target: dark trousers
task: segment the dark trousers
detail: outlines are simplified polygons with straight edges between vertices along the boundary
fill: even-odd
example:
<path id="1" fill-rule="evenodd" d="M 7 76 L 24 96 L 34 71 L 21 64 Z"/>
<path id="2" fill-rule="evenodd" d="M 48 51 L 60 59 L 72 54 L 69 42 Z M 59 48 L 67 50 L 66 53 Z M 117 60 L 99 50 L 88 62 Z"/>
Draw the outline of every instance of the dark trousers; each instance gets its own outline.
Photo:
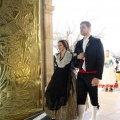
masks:
<path id="1" fill-rule="evenodd" d="M 92 74 L 80 73 L 79 71 L 77 78 L 76 86 L 77 94 L 77 101 L 78 105 L 82 105 L 85 104 L 87 96 L 87 94 L 88 92 L 90 97 L 91 103 L 94 107 L 95 106 L 99 106 L 98 103 L 98 86 L 92 86 L 91 82 L 95 75 L 96 74 Z"/>

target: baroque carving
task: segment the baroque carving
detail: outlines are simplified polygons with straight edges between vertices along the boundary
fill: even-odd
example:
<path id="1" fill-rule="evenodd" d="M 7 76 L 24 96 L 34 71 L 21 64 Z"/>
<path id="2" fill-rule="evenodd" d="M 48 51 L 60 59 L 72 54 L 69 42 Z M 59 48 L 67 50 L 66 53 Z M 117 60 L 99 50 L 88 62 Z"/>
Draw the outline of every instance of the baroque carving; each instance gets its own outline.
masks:
<path id="1" fill-rule="evenodd" d="M 37 27 L 36 19 L 37 17 L 35 13 L 37 8 L 36 7 L 36 0 L 0 0 L 0 120 L 10 120 L 9 116 L 13 116 L 11 120 L 15 119 L 14 116 L 17 114 L 20 114 L 20 116 L 24 113 L 30 111 L 36 111 L 40 108 L 42 103 L 41 98 L 41 90 L 40 69 L 40 57 L 39 44 L 37 38 Z"/>

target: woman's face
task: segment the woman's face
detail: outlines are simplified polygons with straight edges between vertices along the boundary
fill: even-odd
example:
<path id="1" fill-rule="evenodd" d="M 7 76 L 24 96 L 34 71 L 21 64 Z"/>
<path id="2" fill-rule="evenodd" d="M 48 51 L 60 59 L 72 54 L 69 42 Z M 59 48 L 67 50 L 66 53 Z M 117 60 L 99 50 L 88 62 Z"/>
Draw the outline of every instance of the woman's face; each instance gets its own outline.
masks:
<path id="1" fill-rule="evenodd" d="M 61 43 L 63 42 L 58 42 L 58 48 L 60 52 L 65 50 L 65 48 L 63 44 Z"/>
<path id="2" fill-rule="evenodd" d="M 109 53 L 110 52 L 106 51 L 106 57 L 109 57 Z"/>

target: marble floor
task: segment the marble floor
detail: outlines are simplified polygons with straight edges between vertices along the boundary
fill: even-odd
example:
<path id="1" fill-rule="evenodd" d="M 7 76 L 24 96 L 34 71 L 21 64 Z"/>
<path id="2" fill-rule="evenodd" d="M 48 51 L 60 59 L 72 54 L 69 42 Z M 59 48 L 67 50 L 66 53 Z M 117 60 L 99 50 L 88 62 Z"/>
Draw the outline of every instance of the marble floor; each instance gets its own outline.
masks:
<path id="1" fill-rule="evenodd" d="M 97 116 L 97 120 L 120 120 L 120 88 L 116 89 L 113 90 L 113 92 L 107 91 L 107 93 L 104 89 L 100 88 L 99 89 L 99 97 L 100 109 L 98 111 Z M 85 112 L 84 116 L 84 120 L 89 120 L 91 116 L 91 107 L 89 107 L 89 109 Z"/>

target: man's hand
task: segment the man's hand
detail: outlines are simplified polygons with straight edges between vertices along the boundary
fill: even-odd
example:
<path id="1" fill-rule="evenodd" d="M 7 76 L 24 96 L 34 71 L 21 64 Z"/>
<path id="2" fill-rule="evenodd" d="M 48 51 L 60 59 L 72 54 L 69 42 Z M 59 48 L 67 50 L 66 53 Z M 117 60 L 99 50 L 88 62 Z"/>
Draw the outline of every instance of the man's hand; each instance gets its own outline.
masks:
<path id="1" fill-rule="evenodd" d="M 84 57 L 84 52 L 80 53 L 77 57 L 77 59 L 83 59 Z"/>
<path id="2" fill-rule="evenodd" d="M 97 86 L 99 83 L 99 79 L 97 78 L 93 78 L 92 83 L 91 81 L 92 86 Z"/>

